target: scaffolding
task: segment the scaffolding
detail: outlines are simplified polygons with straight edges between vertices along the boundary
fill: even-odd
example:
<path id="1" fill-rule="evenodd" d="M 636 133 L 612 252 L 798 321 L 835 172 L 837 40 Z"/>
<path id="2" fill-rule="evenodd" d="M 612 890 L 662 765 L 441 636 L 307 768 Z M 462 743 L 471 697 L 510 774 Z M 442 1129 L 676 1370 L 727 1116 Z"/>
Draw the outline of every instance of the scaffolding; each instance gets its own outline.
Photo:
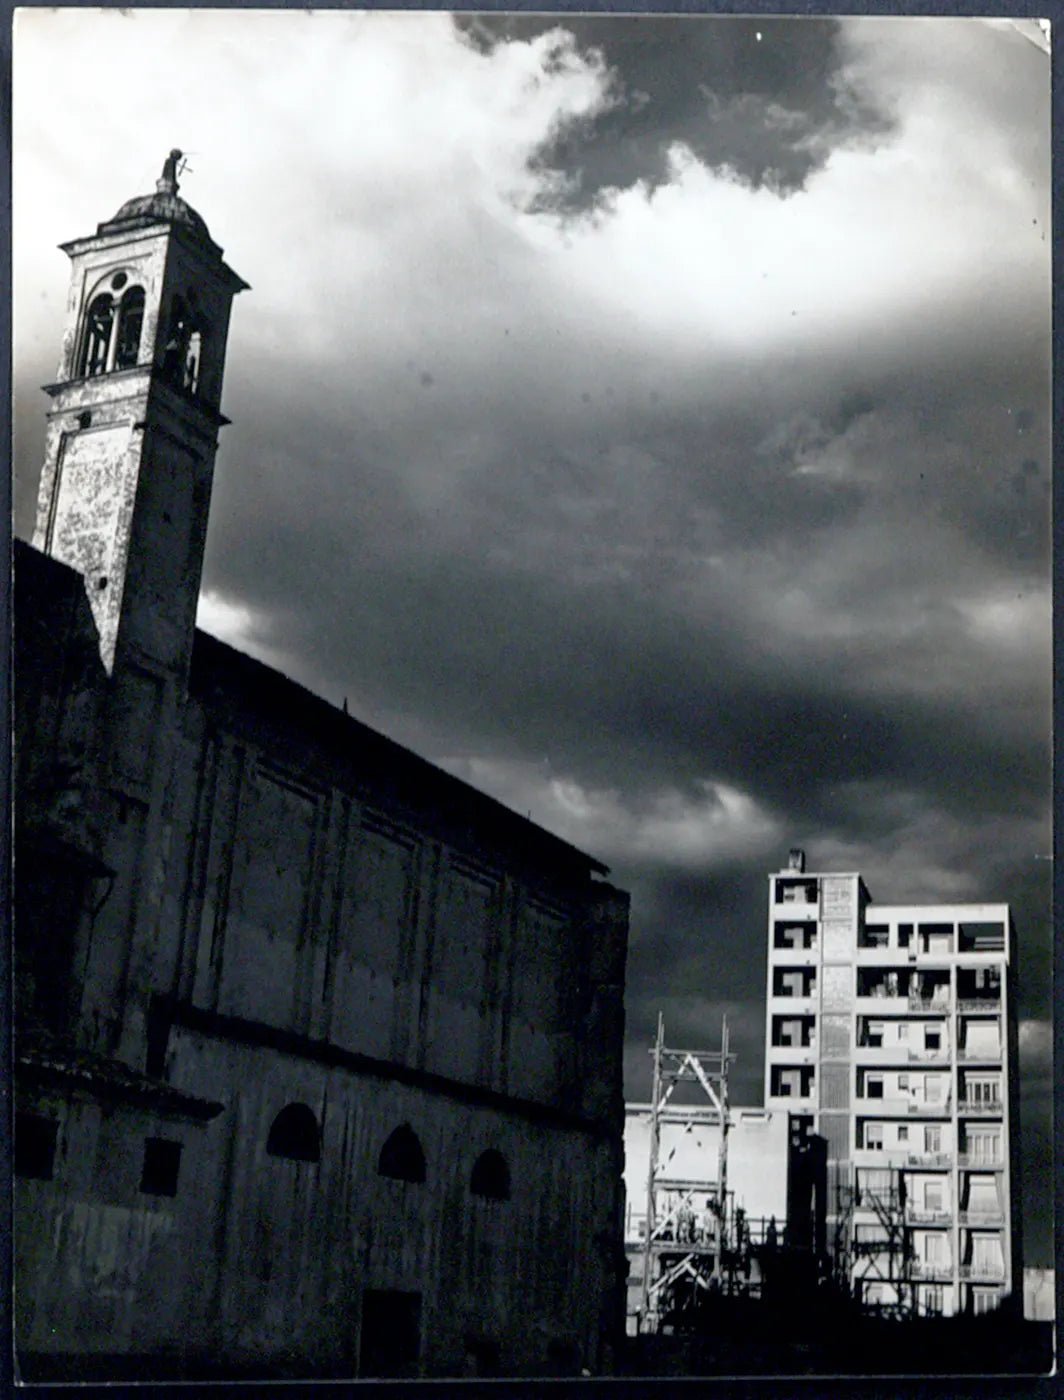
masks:
<path id="1" fill-rule="evenodd" d="M 913 1275 L 913 1248 L 906 1207 L 906 1191 L 904 1175 L 900 1169 L 890 1167 L 890 1183 L 880 1188 L 860 1190 L 848 1182 L 840 1182 L 837 1189 L 837 1206 L 834 1255 L 837 1281 L 847 1291 L 859 1289 L 858 1302 L 863 1309 L 868 1306 L 865 1295 L 869 1284 L 882 1284 L 886 1290 L 885 1300 L 876 1304 L 878 1314 L 906 1320 L 916 1315 L 916 1302 Z M 874 1219 L 867 1223 L 873 1233 L 862 1239 L 857 1239 L 854 1215 L 856 1207 L 869 1212 Z"/>
<path id="2" fill-rule="evenodd" d="M 639 1331 L 657 1332 L 664 1302 L 682 1284 L 696 1292 L 718 1290 L 726 1286 L 735 1271 L 730 1249 L 727 1174 L 729 1120 L 728 1069 L 735 1056 L 729 1052 L 727 1016 L 722 1021 L 720 1051 L 677 1049 L 665 1046 L 663 1017 L 659 1012 L 653 1059 L 646 1225 L 643 1246 L 643 1269 Z M 694 1083 L 703 1090 L 721 1122 L 716 1182 L 671 1180 L 666 1174 L 668 1163 L 660 1160 L 662 1114 L 679 1084 Z M 693 1201 L 696 1191 L 710 1201 L 711 1228 L 708 1232 L 695 1229 Z M 695 1129 L 695 1115 L 683 1123 L 683 1106 L 673 1105 L 685 1132 Z M 672 1199 L 664 1206 L 659 1197 L 667 1190 Z"/>

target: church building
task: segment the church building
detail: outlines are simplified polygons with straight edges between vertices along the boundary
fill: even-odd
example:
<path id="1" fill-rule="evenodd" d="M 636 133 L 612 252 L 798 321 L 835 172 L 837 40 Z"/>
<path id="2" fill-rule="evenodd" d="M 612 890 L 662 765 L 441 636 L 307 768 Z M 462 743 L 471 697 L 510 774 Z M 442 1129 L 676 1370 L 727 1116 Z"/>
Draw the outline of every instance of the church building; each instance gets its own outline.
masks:
<path id="1" fill-rule="evenodd" d="M 218 437 L 230 306 L 244 284 L 178 190 L 180 152 L 171 152 L 154 191 L 64 246 L 72 268 L 64 341 L 50 405 L 34 543 L 15 546 L 15 1316 L 22 1378 L 536 1375 L 602 1369 L 624 1328 L 622 1035 L 628 901 L 600 863 L 195 625 Z"/>

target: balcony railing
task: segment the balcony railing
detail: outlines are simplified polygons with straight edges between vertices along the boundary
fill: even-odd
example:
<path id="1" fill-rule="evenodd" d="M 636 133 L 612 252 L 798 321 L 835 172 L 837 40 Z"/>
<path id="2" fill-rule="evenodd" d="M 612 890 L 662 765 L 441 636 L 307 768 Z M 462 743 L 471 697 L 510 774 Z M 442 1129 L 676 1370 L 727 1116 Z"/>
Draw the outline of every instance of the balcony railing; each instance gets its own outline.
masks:
<path id="1" fill-rule="evenodd" d="M 973 1210 L 962 1210 L 959 1214 L 959 1223 L 965 1226 L 977 1228 L 1000 1226 L 1004 1223 L 1004 1211 L 999 1207 L 994 1209 L 984 1208 Z"/>
<path id="2" fill-rule="evenodd" d="M 931 1116 L 946 1117 L 950 1115 L 950 1104 L 949 1100 L 938 1102 L 911 1099 L 908 1104 L 907 1110 L 909 1114 L 919 1114 Z"/>
<path id="3" fill-rule="evenodd" d="M 952 1219 L 952 1212 L 944 1208 L 931 1209 L 927 1208 L 916 1208 L 911 1206 L 906 1208 L 905 1218 L 907 1222 L 916 1225 L 935 1225 L 949 1223 Z"/>
<path id="4" fill-rule="evenodd" d="M 1001 1117 L 1004 1111 L 1003 1102 L 999 1100 L 989 1101 L 983 1100 L 961 1099 L 958 1103 L 958 1112 L 963 1115 L 972 1116 Z"/>
<path id="5" fill-rule="evenodd" d="M 958 1157 L 958 1166 L 965 1168 L 984 1168 L 990 1170 L 1002 1169 L 1005 1164 L 1001 1153 L 990 1155 L 982 1153 L 961 1152 Z"/>
<path id="6" fill-rule="evenodd" d="M 918 1259 L 912 1259 L 909 1264 L 910 1275 L 915 1278 L 928 1279 L 950 1279 L 953 1274 L 952 1260 L 931 1261 Z"/>
<path id="7" fill-rule="evenodd" d="M 1004 1281 L 1005 1274 L 1003 1265 L 996 1263 L 973 1263 L 960 1265 L 959 1276 L 963 1279 L 996 1282 Z"/>
<path id="8" fill-rule="evenodd" d="M 984 1048 L 962 1046 L 957 1049 L 957 1058 L 962 1061 L 1000 1062 L 1002 1055 L 1001 1046 Z"/>
<path id="9" fill-rule="evenodd" d="M 968 998 L 958 998 L 956 1006 L 957 1012 L 975 1012 L 986 1011 L 999 1012 L 1001 1008 L 1000 994 L 992 997 Z"/>
<path id="10" fill-rule="evenodd" d="M 952 1164 L 953 1153 L 944 1151 L 936 1152 L 906 1152 L 906 1164 L 910 1167 L 947 1167 Z"/>
<path id="11" fill-rule="evenodd" d="M 949 1047 L 929 1048 L 924 1048 L 910 1048 L 907 1052 L 907 1058 L 909 1062 L 918 1063 L 932 1063 L 938 1061 L 948 1061 L 950 1057 Z"/>
<path id="12" fill-rule="evenodd" d="M 949 1010 L 950 999 L 948 993 L 928 996 L 912 993 L 907 996 L 907 1004 L 910 1011 L 919 1012 L 931 1012 L 938 1011 L 944 1013 Z"/>

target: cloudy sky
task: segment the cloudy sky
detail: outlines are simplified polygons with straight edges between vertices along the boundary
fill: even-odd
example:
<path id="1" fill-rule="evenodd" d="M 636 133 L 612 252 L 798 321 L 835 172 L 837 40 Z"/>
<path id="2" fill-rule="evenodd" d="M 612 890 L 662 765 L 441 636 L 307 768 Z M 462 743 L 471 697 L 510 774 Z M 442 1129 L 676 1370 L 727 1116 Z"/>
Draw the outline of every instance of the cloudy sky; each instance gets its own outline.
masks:
<path id="1" fill-rule="evenodd" d="M 738 1055 L 732 1098 L 760 1101 L 767 876 L 799 844 L 815 869 L 860 870 L 880 901 L 1009 900 L 1019 925 L 1029 1263 L 1049 1263 L 1050 1095 L 1049 57 L 1039 26 L 969 20 L 453 18 L 443 14 L 21 11 L 16 24 L 14 134 L 16 532 L 31 531 L 47 382 L 55 373 L 68 273 L 58 242 L 91 231 L 132 195 L 150 191 L 171 145 L 190 153 L 181 188 L 252 288 L 235 306 L 200 622 L 606 861 L 633 898 L 628 1000 L 628 1094 L 648 1094 L 650 1037 L 660 1007 L 671 1043 L 715 1045 L 726 1009 Z"/>

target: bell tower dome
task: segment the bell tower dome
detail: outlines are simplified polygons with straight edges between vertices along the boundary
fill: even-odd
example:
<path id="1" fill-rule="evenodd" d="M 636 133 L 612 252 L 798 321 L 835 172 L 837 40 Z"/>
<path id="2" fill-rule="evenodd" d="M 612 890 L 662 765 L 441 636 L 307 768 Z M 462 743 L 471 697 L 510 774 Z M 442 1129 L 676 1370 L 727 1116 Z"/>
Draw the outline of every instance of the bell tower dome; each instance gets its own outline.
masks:
<path id="1" fill-rule="evenodd" d="M 58 380 L 45 388 L 51 399 L 34 539 L 35 546 L 82 573 L 99 634 L 101 658 L 108 672 L 126 661 L 185 683 L 190 659 L 219 429 L 228 421 L 220 411 L 225 352 L 232 298 L 248 285 L 226 265 L 203 220 L 177 192 L 182 153 L 175 149 L 168 155 L 154 193 L 129 200 L 93 234 L 62 245 L 73 265 Z"/>

